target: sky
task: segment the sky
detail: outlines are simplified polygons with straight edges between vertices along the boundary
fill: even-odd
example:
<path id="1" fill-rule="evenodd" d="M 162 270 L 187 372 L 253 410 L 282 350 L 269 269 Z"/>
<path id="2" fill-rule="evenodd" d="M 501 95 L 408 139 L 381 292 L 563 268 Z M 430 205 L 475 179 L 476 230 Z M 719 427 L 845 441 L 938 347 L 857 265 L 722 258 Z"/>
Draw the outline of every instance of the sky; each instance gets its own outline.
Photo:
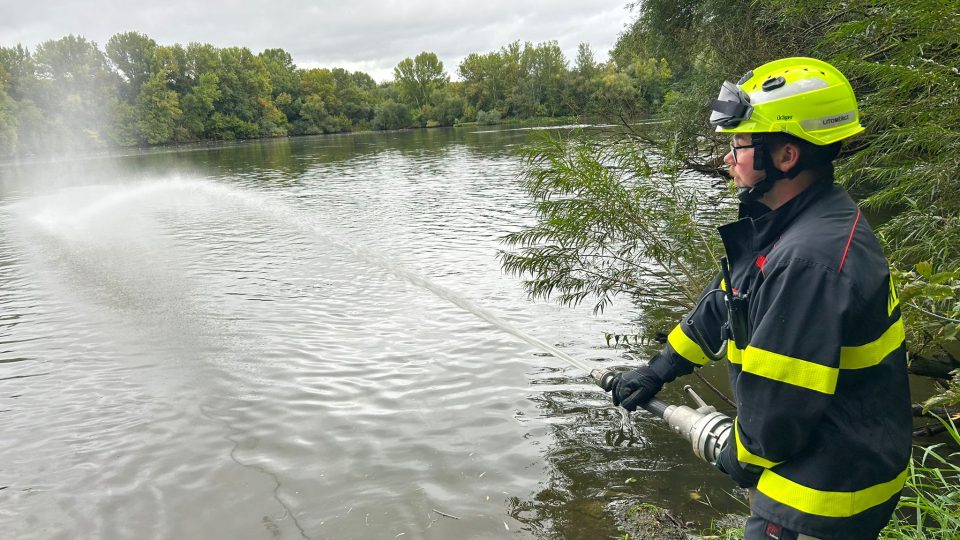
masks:
<path id="1" fill-rule="evenodd" d="M 424 51 L 436 52 L 449 75 L 456 80 L 456 67 L 467 54 L 492 52 L 514 41 L 529 42 L 557 41 L 572 65 L 579 42 L 589 42 L 597 60 L 602 62 L 631 18 L 627 0 L 418 0 L 390 1 L 356 0 L 172 0 L 151 2 L 112 0 L 0 0 L 0 46 L 25 45 L 32 50 L 41 42 L 74 33 L 97 43 L 102 51 L 112 35 L 128 31 L 143 32 L 162 45 L 208 43 L 218 47 L 243 46 L 256 53 L 268 48 L 282 48 L 291 54 L 298 67 L 339 67 L 354 71 L 364 71 L 379 81 L 391 80 L 393 67 L 400 61 Z"/>

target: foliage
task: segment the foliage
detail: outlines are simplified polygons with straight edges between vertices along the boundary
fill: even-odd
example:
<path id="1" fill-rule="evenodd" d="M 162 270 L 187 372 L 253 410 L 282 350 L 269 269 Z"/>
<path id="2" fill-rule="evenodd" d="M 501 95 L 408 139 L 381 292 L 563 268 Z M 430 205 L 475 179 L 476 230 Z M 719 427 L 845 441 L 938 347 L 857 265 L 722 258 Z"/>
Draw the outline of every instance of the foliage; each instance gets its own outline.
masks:
<path id="1" fill-rule="evenodd" d="M 422 108 L 432 104 L 431 99 L 437 90 L 441 88 L 450 80 L 445 72 L 443 66 L 435 53 L 425 51 L 420 53 L 414 59 L 408 58 L 401 61 L 394 69 L 395 81 L 399 88 L 401 98 L 410 105 L 416 108 Z"/>
<path id="2" fill-rule="evenodd" d="M 960 328 L 960 268 L 949 271 L 936 271 L 932 263 L 928 261 L 919 262 L 911 271 L 893 271 L 899 286 L 902 311 L 909 322 L 908 328 L 909 332 L 908 339 L 914 351 L 927 356 L 944 356 L 960 361 L 960 349 L 956 344 Z"/>
<path id="3" fill-rule="evenodd" d="M 832 6 L 831 13 L 838 21 L 827 27 L 825 37 L 818 43 L 817 50 L 827 56 L 849 75 L 861 99 L 864 122 L 868 130 L 865 137 L 855 142 L 852 154 L 842 167 L 849 184 L 865 195 L 863 202 L 867 207 L 893 213 L 893 217 L 878 228 L 897 267 L 907 270 L 925 259 L 944 270 L 960 270 L 960 161 L 960 23 L 954 3 L 934 0 L 906 3 L 882 0 Z"/>
<path id="4" fill-rule="evenodd" d="M 214 73 L 202 73 L 197 83 L 188 90 L 182 101 L 183 112 L 181 125 L 185 128 L 188 138 L 202 139 L 212 135 L 212 117 L 216 110 L 216 103 L 220 98 L 219 77 Z"/>
<path id="5" fill-rule="evenodd" d="M 40 44 L 31 58 L 35 77 L 32 81 L 23 81 L 19 86 L 31 88 L 32 101 L 44 112 L 41 125 L 20 123 L 21 127 L 37 130 L 30 138 L 42 136 L 43 141 L 50 149 L 67 150 L 75 147 L 104 146 L 109 140 L 109 118 L 116 102 L 114 95 L 117 81 L 117 75 L 110 70 L 106 57 L 94 44 L 81 37 L 71 35 L 58 40 L 51 40 Z"/>
<path id="6" fill-rule="evenodd" d="M 657 109 L 662 102 L 672 73 L 666 60 L 634 57 L 623 69 L 609 63 L 595 78 L 589 102 L 596 108 L 597 115 L 608 116 L 615 115 L 615 119 L 625 122 L 631 118 L 643 117 Z"/>
<path id="7" fill-rule="evenodd" d="M 150 79 L 155 71 L 155 54 L 158 47 L 157 43 L 146 35 L 135 32 L 127 32 L 112 36 L 108 41 L 105 48 L 107 56 L 125 81 L 121 85 L 121 95 L 126 102 L 134 103 L 137 99 L 141 89 Z"/>
<path id="8" fill-rule="evenodd" d="M 167 79 L 158 73 L 151 76 L 149 80 L 144 84 L 137 98 L 136 113 L 140 136 L 147 144 L 156 144 L 168 142 L 173 138 L 175 128 L 182 114 L 179 104 L 179 98 L 175 91 L 168 88 Z"/>
<path id="9" fill-rule="evenodd" d="M 532 296 L 544 299 L 555 295 L 560 304 L 575 305 L 589 297 L 595 298 L 594 311 L 602 310 L 618 293 L 643 301 L 654 301 L 663 306 L 689 306 L 709 281 L 717 265 L 714 255 L 719 240 L 701 218 L 717 207 L 716 196 L 689 181 L 672 155 L 643 154 L 635 140 L 619 137 L 598 140 L 579 134 L 568 139 L 558 135 L 541 134 L 524 151 L 526 165 L 522 186 L 530 194 L 537 224 L 506 236 L 503 242 L 514 250 L 500 253 L 504 270 L 530 277 L 523 284 Z"/>
<path id="10" fill-rule="evenodd" d="M 960 537 L 960 466 L 956 465 L 960 453 L 952 452 L 945 454 L 946 446 L 941 443 L 917 448 L 910 466 L 907 482 L 893 521 L 881 532 L 880 540 L 947 540 Z M 954 445 L 960 445 L 960 433 L 951 419 L 941 419 Z"/>
<path id="11" fill-rule="evenodd" d="M 1 64 L 0 67 L 0 156 L 11 154 L 16 145 L 17 139 L 17 119 L 13 110 L 14 103 L 7 93 L 8 76 Z"/>
<path id="12" fill-rule="evenodd" d="M 481 110 L 476 112 L 476 123 L 483 125 L 492 125 L 499 124 L 502 118 L 500 112 L 493 108 L 492 110 L 486 111 Z"/>

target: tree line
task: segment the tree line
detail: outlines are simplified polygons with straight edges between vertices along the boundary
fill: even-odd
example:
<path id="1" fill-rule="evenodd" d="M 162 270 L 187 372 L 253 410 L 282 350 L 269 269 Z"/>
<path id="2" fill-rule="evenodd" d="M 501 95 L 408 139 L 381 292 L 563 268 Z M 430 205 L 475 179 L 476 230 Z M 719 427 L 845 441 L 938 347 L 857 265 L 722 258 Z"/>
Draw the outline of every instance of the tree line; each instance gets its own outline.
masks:
<path id="1" fill-rule="evenodd" d="M 470 122 L 497 123 L 502 120 L 587 115 L 612 108 L 645 111 L 662 99 L 661 87 L 671 74 L 667 62 L 622 58 L 599 62 L 588 44 L 581 44 L 571 65 L 555 41 L 534 44 L 513 42 L 494 52 L 468 55 L 457 67 L 458 80 L 453 80 L 436 54 L 426 51 L 398 62 L 391 81 L 380 83 L 364 72 L 333 68 L 297 68 L 290 53 L 276 47 L 256 54 L 244 47 L 219 48 L 201 43 L 161 45 L 143 33 L 127 32 L 112 36 L 102 51 L 97 44 L 74 34 L 39 44 L 33 51 L 21 45 L 0 48 L 0 156 L 79 148 L 148 145 L 207 140 L 226 140 L 342 132 L 356 130 L 444 126 Z"/>

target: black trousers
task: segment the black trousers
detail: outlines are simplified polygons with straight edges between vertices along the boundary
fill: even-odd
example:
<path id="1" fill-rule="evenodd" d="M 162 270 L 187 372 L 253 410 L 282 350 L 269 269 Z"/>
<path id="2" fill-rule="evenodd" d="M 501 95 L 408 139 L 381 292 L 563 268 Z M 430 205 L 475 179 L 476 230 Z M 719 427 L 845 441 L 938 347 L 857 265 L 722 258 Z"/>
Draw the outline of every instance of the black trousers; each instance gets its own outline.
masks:
<path id="1" fill-rule="evenodd" d="M 747 518 L 745 529 L 744 540 L 817 540 L 813 537 L 798 533 L 785 528 L 780 525 L 757 516 L 752 515 Z"/>

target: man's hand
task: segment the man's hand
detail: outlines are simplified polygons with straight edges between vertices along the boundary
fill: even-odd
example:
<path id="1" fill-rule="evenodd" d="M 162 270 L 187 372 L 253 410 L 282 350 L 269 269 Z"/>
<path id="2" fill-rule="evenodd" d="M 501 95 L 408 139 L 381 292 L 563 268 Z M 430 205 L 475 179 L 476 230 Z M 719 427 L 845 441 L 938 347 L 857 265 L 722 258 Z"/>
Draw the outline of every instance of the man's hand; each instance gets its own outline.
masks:
<path id="1" fill-rule="evenodd" d="M 655 373 L 653 369 L 647 366 L 643 366 L 637 369 L 617 374 L 611 384 L 613 405 L 620 406 L 629 411 L 633 411 L 638 407 L 648 402 L 662 389 L 664 382 L 662 378 Z"/>

